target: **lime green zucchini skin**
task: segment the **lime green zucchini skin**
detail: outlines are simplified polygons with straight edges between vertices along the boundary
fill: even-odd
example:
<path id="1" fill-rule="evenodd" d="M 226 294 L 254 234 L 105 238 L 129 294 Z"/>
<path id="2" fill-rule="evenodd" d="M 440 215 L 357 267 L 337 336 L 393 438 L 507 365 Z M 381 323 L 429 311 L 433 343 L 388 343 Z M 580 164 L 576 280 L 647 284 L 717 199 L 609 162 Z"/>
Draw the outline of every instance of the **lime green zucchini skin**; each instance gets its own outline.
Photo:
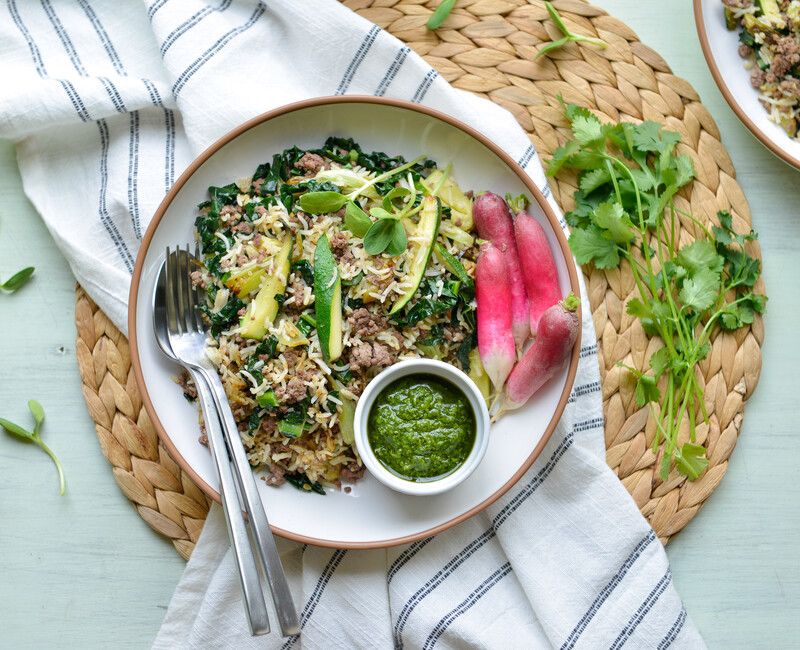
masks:
<path id="1" fill-rule="evenodd" d="M 436 240 L 441 220 L 441 202 L 436 197 L 426 196 L 423 200 L 423 206 L 420 212 L 420 218 L 414 230 L 413 235 L 424 237 L 424 241 L 413 241 L 410 245 L 410 259 L 407 273 L 409 279 L 408 288 L 397 300 L 390 311 L 390 315 L 397 313 L 412 299 L 416 292 L 427 268 Z"/>
<path id="2" fill-rule="evenodd" d="M 336 261 L 331 250 L 327 235 L 323 234 L 318 241 L 315 252 L 314 267 L 315 320 L 319 337 L 321 350 L 325 361 L 329 363 L 340 358 L 343 351 L 342 332 L 342 311 L 341 280 Z"/>

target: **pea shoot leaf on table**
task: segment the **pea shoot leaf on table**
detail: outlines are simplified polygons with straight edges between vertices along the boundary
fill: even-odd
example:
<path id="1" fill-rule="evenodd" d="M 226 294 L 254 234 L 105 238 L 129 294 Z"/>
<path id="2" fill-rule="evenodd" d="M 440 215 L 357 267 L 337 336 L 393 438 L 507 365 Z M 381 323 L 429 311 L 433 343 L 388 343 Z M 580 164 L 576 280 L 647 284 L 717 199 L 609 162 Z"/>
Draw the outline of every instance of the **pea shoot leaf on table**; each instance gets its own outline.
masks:
<path id="1" fill-rule="evenodd" d="M 66 490 L 65 479 L 62 466 L 58 458 L 52 450 L 41 438 L 41 428 L 45 418 L 45 413 L 43 408 L 40 403 L 35 400 L 28 401 L 28 407 L 34 419 L 34 427 L 33 431 L 29 431 L 19 425 L 2 418 L 0 418 L 0 426 L 9 434 L 21 440 L 35 444 L 41 448 L 53 461 L 58 471 L 60 488 L 60 495 L 64 495 Z"/>

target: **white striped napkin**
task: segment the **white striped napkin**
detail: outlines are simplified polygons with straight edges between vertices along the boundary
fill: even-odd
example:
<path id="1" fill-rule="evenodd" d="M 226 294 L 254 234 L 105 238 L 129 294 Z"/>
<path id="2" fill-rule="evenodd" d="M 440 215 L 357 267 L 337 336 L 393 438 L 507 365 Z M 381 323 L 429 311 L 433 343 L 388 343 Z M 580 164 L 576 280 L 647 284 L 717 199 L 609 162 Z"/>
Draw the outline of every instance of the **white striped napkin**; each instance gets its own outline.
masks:
<path id="1" fill-rule="evenodd" d="M 509 114 L 488 102 L 451 88 L 435 71 L 400 42 L 332 0 L 217 0 L 172 0 L 97 2 L 86 0 L 6 0 L 6 18 L 0 22 L 0 136 L 16 139 L 24 186 L 81 283 L 118 326 L 124 327 L 130 274 L 141 237 L 160 199 L 193 155 L 236 124 L 272 107 L 310 96 L 343 93 L 385 94 L 435 106 L 478 128 L 516 157 L 544 192 L 549 193 L 540 162 L 526 136 Z M 302 635 L 285 640 L 274 635 L 253 640 L 247 634 L 238 586 L 219 508 L 213 508 L 155 642 L 157 648 L 260 647 L 537 648 L 704 647 L 675 590 L 663 548 L 615 476 L 604 464 L 603 425 L 596 342 L 588 304 L 584 301 L 583 346 L 575 387 L 562 421 L 540 459 L 508 494 L 481 514 L 439 536 L 385 551 L 339 551 L 280 543 L 302 617 Z"/>

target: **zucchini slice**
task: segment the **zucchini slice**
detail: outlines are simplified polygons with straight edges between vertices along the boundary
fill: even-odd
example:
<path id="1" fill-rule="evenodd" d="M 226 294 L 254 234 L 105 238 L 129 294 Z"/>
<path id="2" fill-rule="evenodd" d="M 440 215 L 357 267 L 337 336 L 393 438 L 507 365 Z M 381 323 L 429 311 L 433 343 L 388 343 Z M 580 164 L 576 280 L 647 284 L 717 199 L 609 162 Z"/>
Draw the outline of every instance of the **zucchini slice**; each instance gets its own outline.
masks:
<path id="1" fill-rule="evenodd" d="M 276 296 L 284 293 L 290 269 L 290 257 L 293 241 L 291 237 L 287 237 L 283 242 L 280 249 L 273 260 L 274 273 L 265 279 L 256 297 L 248 305 L 247 309 L 240 322 L 241 330 L 241 337 L 260 340 L 266 335 L 267 329 L 275 320 L 279 307 Z"/>
<path id="2" fill-rule="evenodd" d="M 318 241 L 316 247 L 314 261 L 315 318 L 322 354 L 327 363 L 337 360 L 343 352 L 342 329 L 342 302 L 340 274 L 334 257 L 331 251 L 327 235 L 323 234 Z"/>
<path id="3" fill-rule="evenodd" d="M 441 219 L 441 202 L 436 197 L 424 196 L 419 222 L 416 225 L 409 246 L 409 260 L 406 273 L 407 289 L 397 300 L 390 311 L 390 315 L 397 313 L 410 301 L 416 292 L 423 277 L 435 244 Z"/>

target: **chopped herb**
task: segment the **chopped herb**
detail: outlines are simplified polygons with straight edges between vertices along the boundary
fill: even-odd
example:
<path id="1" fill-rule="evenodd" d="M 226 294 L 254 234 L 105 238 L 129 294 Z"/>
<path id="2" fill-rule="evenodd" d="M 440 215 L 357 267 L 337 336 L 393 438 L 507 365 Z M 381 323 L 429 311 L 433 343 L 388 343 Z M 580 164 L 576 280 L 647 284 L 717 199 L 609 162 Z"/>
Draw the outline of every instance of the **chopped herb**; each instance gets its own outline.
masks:
<path id="1" fill-rule="evenodd" d="M 238 311 L 245 307 L 245 303 L 234 294 L 231 294 L 225 306 L 217 312 L 213 312 L 211 307 L 207 304 L 200 305 L 200 309 L 207 318 L 210 324 L 210 331 L 212 336 L 217 337 L 225 330 L 237 323 L 239 318 Z M 210 294 L 216 294 L 216 289 L 212 286 L 208 290 L 209 299 L 213 305 L 213 296 Z"/>
<path id="2" fill-rule="evenodd" d="M 315 481 L 312 483 L 305 473 L 300 472 L 298 473 L 288 474 L 284 475 L 285 480 L 299 490 L 307 492 L 314 492 L 321 495 L 327 494 L 320 483 Z"/>
<path id="3" fill-rule="evenodd" d="M 313 265 L 307 260 L 301 260 L 291 263 L 291 270 L 301 276 L 306 285 L 313 287 Z"/>
<path id="4" fill-rule="evenodd" d="M 303 434 L 305 426 L 309 402 L 308 397 L 290 408 L 288 412 L 283 417 L 278 420 L 277 428 L 279 432 L 290 438 L 296 438 Z"/>

